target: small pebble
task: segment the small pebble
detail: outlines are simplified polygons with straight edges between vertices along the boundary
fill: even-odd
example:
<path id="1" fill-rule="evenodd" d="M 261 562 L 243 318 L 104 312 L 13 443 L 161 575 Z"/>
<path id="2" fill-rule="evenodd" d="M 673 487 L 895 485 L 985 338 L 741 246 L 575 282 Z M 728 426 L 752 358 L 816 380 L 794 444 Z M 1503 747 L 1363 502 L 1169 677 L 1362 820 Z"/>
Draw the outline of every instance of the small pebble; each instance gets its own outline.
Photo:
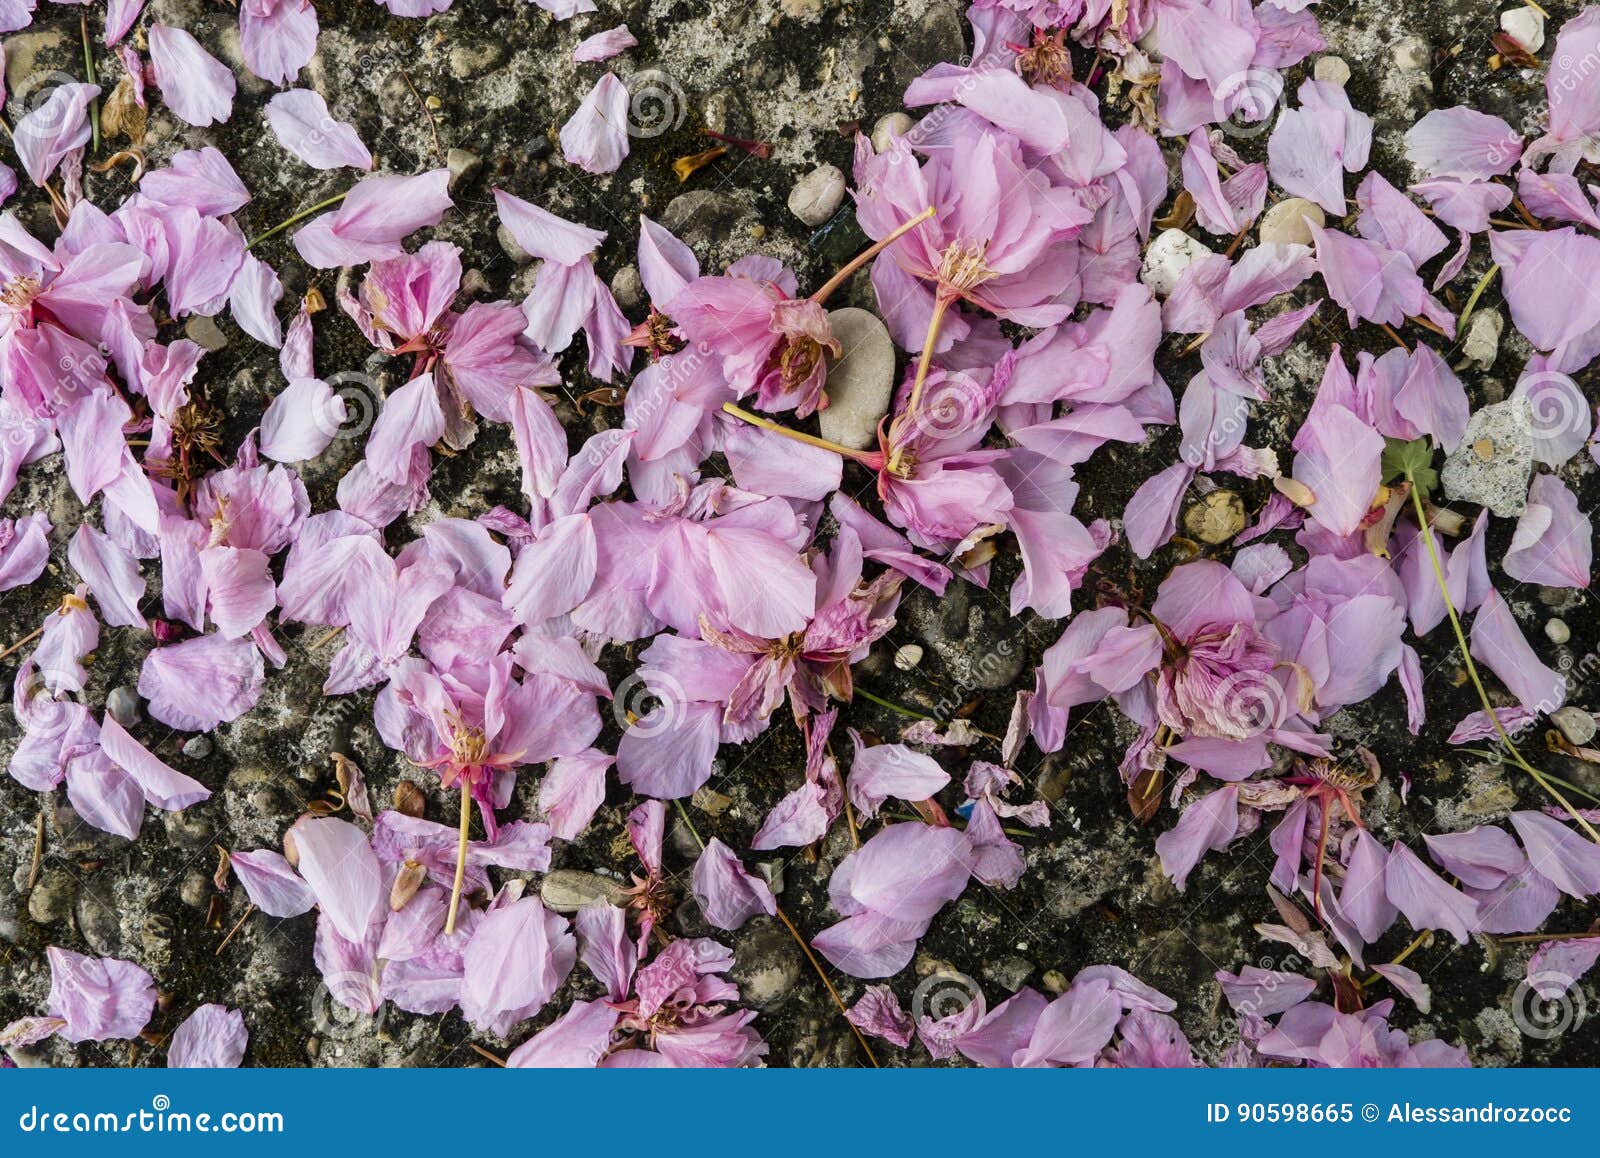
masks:
<path id="1" fill-rule="evenodd" d="M 1325 224 L 1325 214 L 1319 206 L 1303 198 L 1287 198 L 1268 209 L 1261 219 L 1259 238 L 1262 243 L 1275 243 L 1308 245 L 1312 243 L 1311 225 L 1320 227 Z"/>
<path id="2" fill-rule="evenodd" d="M 186 336 L 206 350 L 213 352 L 223 349 L 228 343 L 227 337 L 212 318 L 199 315 L 194 315 L 187 320 L 184 327 Z"/>
<path id="3" fill-rule="evenodd" d="M 895 347 L 884 323 L 869 311 L 851 306 L 829 312 L 829 321 L 844 355 L 829 365 L 825 389 L 830 404 L 817 413 L 822 437 L 852 449 L 861 449 L 875 444 L 880 420 L 888 410 L 892 400 L 896 367 Z"/>
<path id="4" fill-rule="evenodd" d="M 912 643 L 900 646 L 894 654 L 893 661 L 896 667 L 904 671 L 912 670 L 920 664 L 924 654 L 924 649 L 919 645 Z"/>
<path id="5" fill-rule="evenodd" d="M 819 226 L 830 219 L 843 201 L 846 186 L 843 173 L 833 164 L 822 164 L 800 179 L 791 190 L 787 203 L 791 212 L 807 226 Z"/>
<path id="6" fill-rule="evenodd" d="M 914 123 L 911 117 L 903 112 L 893 112 L 880 117 L 873 127 L 870 137 L 874 150 L 879 153 L 885 152 L 892 147 L 893 140 L 909 131 Z"/>
<path id="7" fill-rule="evenodd" d="M 1208 494 L 1184 513 L 1184 527 L 1190 535 L 1207 545 L 1219 545 L 1226 542 L 1243 530 L 1247 522 L 1247 514 L 1242 500 L 1238 494 L 1227 490 L 1216 490 Z"/>
<path id="8" fill-rule="evenodd" d="M 1139 280 L 1155 294 L 1163 297 L 1171 293 L 1184 270 L 1195 261 L 1212 252 L 1204 243 L 1179 229 L 1167 229 L 1157 236 L 1145 252 Z"/>
<path id="9" fill-rule="evenodd" d="M 505 225 L 501 224 L 497 229 L 497 237 L 502 249 L 512 261 L 519 265 L 525 265 L 533 261 L 533 257 L 521 248 Z"/>
<path id="10" fill-rule="evenodd" d="M 1570 640 L 1571 634 L 1569 626 L 1561 618 L 1552 618 L 1545 624 L 1545 634 L 1552 643 L 1559 645 L 1564 644 Z"/>
<path id="11" fill-rule="evenodd" d="M 211 741 L 206 735 L 196 735 L 187 740 L 182 747 L 183 755 L 193 759 L 202 759 L 209 756 L 214 748 Z"/>
<path id="12" fill-rule="evenodd" d="M 1315 62 L 1313 75 L 1315 80 L 1329 82 L 1343 87 L 1350 78 L 1351 70 L 1347 62 L 1335 55 L 1324 55 Z"/>
<path id="13" fill-rule="evenodd" d="M 1490 369 L 1498 357 L 1498 348 L 1504 325 L 1504 319 L 1498 310 L 1488 309 L 1475 311 L 1470 319 L 1462 347 L 1462 355 L 1483 371 Z"/>
<path id="14" fill-rule="evenodd" d="M 618 269 L 611 280 L 610 288 L 619 305 L 626 309 L 634 309 L 644 305 L 646 294 L 640 272 L 636 266 L 629 264 Z"/>
<path id="15" fill-rule="evenodd" d="M 1503 31 L 1531 54 L 1535 54 L 1543 47 L 1545 40 L 1545 18 L 1543 13 L 1529 6 L 1523 6 L 1500 13 L 1500 26 Z"/>
<path id="16" fill-rule="evenodd" d="M 1392 57 L 1397 67 L 1405 71 L 1420 71 L 1427 68 L 1429 57 L 1429 48 L 1427 42 L 1418 36 L 1412 35 L 1403 38 L 1396 43 L 1392 51 Z"/>
<path id="17" fill-rule="evenodd" d="M 29 916 L 38 924 L 52 924 L 69 919 L 73 910 L 76 888 L 73 878 L 63 870 L 49 869 L 41 874 L 36 884 L 29 894 L 28 905 Z"/>
<path id="18" fill-rule="evenodd" d="M 1551 719 L 1569 742 L 1576 746 L 1582 746 L 1587 744 L 1596 736 L 1597 726 L 1594 715 L 1578 707 L 1570 705 L 1558 710 L 1551 715 Z"/>
<path id="19" fill-rule="evenodd" d="M 107 712 L 120 724 L 125 727 L 132 727 L 140 717 L 138 692 L 132 687 L 125 684 L 115 688 L 108 694 L 105 707 Z"/>
<path id="20" fill-rule="evenodd" d="M 462 148 L 450 148 L 446 155 L 446 166 L 449 172 L 447 187 L 449 191 L 455 192 L 460 184 L 471 179 L 482 168 L 482 159 L 476 152 Z"/>

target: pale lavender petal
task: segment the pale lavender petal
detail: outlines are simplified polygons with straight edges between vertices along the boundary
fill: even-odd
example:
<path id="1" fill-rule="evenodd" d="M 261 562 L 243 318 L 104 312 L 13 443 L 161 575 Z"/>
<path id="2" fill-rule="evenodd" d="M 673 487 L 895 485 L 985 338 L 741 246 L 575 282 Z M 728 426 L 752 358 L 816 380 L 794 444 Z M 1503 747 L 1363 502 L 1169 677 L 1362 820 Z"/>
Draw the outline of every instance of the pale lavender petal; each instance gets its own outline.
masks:
<path id="1" fill-rule="evenodd" d="M 477 1028 L 503 1036 L 516 1022 L 533 1015 L 549 1001 L 576 963 L 577 945 L 566 919 L 547 911 L 537 898 L 529 897 L 488 913 L 479 924 L 463 952 L 462 1015 Z"/>
<path id="2" fill-rule="evenodd" d="M 846 782 L 851 801 L 867 817 L 876 816 L 879 807 L 889 798 L 913 802 L 926 800 L 935 795 L 949 783 L 950 777 L 931 757 L 913 751 L 902 744 L 885 744 L 867 748 L 858 733 L 851 729 L 851 737 L 855 747 L 855 754 Z"/>
<path id="3" fill-rule="evenodd" d="M 1545 877 L 1570 896 L 1582 900 L 1600 892 L 1600 846 L 1553 817 L 1534 811 L 1518 811 L 1511 814 L 1511 822 L 1526 850 L 1534 871 Z"/>
<path id="4" fill-rule="evenodd" d="M 321 95 L 310 89 L 292 89 L 277 94 L 267 104 L 265 115 L 278 141 L 286 150 L 313 168 L 325 171 L 347 166 L 368 171 L 373 167 L 373 158 L 352 124 L 334 119 Z"/>
<path id="5" fill-rule="evenodd" d="M 248 1033 L 241 1013 L 219 1004 L 207 1004 L 199 1007 L 175 1029 L 168 1045 L 168 1068 L 238 1068 L 242 1062 L 248 1041 Z"/>
<path id="6" fill-rule="evenodd" d="M 236 85 L 232 72 L 202 47 L 189 32 L 157 23 L 150 27 L 148 34 L 151 63 L 155 79 L 167 104 L 178 117 L 189 124 L 200 127 L 229 120 Z"/>
<path id="7" fill-rule="evenodd" d="M 184 731 L 209 731 L 218 724 L 236 719 L 255 706 L 264 684 L 264 664 L 261 654 L 249 639 L 230 640 L 216 633 L 153 649 L 146 658 L 138 681 L 138 692 L 148 700 L 152 718 Z"/>
<path id="8" fill-rule="evenodd" d="M 506 1058 L 507 1068 L 595 1068 L 610 1049 L 612 1032 L 621 1013 L 604 1001 L 576 1001 L 561 1017 L 520 1046 Z"/>
<path id="9" fill-rule="evenodd" d="M 45 101 L 18 120 L 12 134 L 13 142 L 24 169 L 36 185 L 43 186 L 64 158 L 75 149 L 82 148 L 90 139 L 92 133 L 89 117 L 90 104 L 101 92 L 99 86 L 91 84 L 67 83 L 54 87 Z"/>
<path id="10" fill-rule="evenodd" d="M 559 138 L 565 160 L 591 173 L 603 174 L 615 171 L 629 154 L 628 118 L 629 114 L 629 93 L 621 81 L 612 73 L 607 73 L 596 84 L 570 119 L 561 128 Z"/>
<path id="11" fill-rule="evenodd" d="M 1522 154 L 1522 139 L 1503 119 L 1463 106 L 1431 110 L 1405 133 L 1407 159 L 1428 177 L 1453 177 L 1469 181 L 1484 181 L 1509 171 Z"/>
<path id="12" fill-rule="evenodd" d="M 211 793 L 204 785 L 168 766 L 130 735 L 114 717 L 107 713 L 101 723 L 100 746 L 107 756 L 131 776 L 143 792 L 147 801 L 159 808 L 170 811 L 178 811 L 210 797 Z"/>
<path id="13" fill-rule="evenodd" d="M 1388 899 L 1416 929 L 1439 929 L 1449 932 L 1460 944 L 1465 944 L 1477 923 L 1478 904 L 1448 884 L 1402 842 L 1396 841 L 1391 848 L 1384 870 L 1384 887 Z"/>
<path id="14" fill-rule="evenodd" d="M 1492 589 L 1476 613 L 1470 632 L 1471 656 L 1494 672 L 1528 710 L 1543 713 L 1553 712 L 1565 702 L 1567 693 L 1566 678 L 1542 663 L 1521 631 L 1504 599 Z"/>
<path id="15" fill-rule="evenodd" d="M 1239 824 L 1238 787 L 1230 784 L 1196 800 L 1187 807 L 1173 829 L 1156 838 L 1155 846 L 1164 871 L 1180 892 L 1184 891 L 1188 876 L 1206 852 L 1224 849 L 1237 835 Z"/>
<path id="16" fill-rule="evenodd" d="M 850 1022 L 865 1033 L 882 1038 L 901 1048 L 909 1046 L 913 1025 L 910 1017 L 904 1010 L 888 985 L 870 985 L 865 988 L 861 996 L 848 1010 L 846 1016 Z"/>
<path id="17" fill-rule="evenodd" d="M 1294 478 L 1311 490 L 1314 500 L 1307 511 L 1310 517 L 1335 534 L 1347 535 L 1359 528 L 1381 483 L 1381 460 L 1384 448 L 1382 436 L 1349 410 L 1336 404 L 1314 410 L 1295 438 Z"/>
<path id="18" fill-rule="evenodd" d="M 265 849 L 243 852 L 232 852 L 229 863 L 253 904 L 267 915 L 280 918 L 294 917 L 309 911 L 317 904 L 315 894 L 280 853 Z"/>
<path id="19" fill-rule="evenodd" d="M 303 817 L 292 826 L 288 835 L 297 853 L 297 868 L 317 899 L 319 907 L 342 937 L 351 942 L 361 942 L 374 927 L 381 926 L 386 909 L 382 869 L 365 834 L 355 824 L 333 817 Z"/>
<path id="20" fill-rule="evenodd" d="M 1502 560 L 1502 565 L 1507 575 L 1521 582 L 1553 587 L 1588 588 L 1592 563 L 1593 531 L 1590 518 L 1580 510 L 1577 496 L 1555 475 L 1541 474 L 1533 479 L 1526 510 L 1519 519 L 1511 543 Z"/>
<path id="21" fill-rule="evenodd" d="M 597 62 L 606 60 L 638 44 L 626 23 L 585 38 L 573 51 L 573 60 L 578 63 Z"/>
<path id="22" fill-rule="evenodd" d="M 102 618 L 108 625 L 144 628 L 148 625 L 139 608 L 146 586 L 137 561 L 105 534 L 83 522 L 74 534 L 68 549 L 68 560 L 94 594 Z"/>
<path id="23" fill-rule="evenodd" d="M 740 928 L 752 917 L 763 913 L 771 917 L 776 911 L 776 902 L 766 882 L 746 872 L 736 855 L 718 839 L 712 838 L 705 846 L 696 862 L 692 876 L 692 892 L 706 919 L 717 928 L 731 931 Z"/>
<path id="24" fill-rule="evenodd" d="M 48 1008 L 49 1014 L 67 1022 L 58 1032 L 69 1042 L 135 1038 L 147 1024 L 155 1008 L 156 990 L 153 980 L 145 970 L 132 962 L 113 958 L 96 959 L 50 945 L 45 952 L 52 972 Z"/>

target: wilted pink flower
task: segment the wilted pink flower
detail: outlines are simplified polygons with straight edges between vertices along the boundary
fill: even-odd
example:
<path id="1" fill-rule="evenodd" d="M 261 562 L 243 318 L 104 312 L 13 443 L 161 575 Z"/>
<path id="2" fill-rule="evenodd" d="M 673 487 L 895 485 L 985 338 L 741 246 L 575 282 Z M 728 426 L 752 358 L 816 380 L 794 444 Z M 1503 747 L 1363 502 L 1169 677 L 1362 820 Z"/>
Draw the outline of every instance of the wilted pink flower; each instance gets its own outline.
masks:
<path id="1" fill-rule="evenodd" d="M 1024 165 L 1018 144 L 1002 133 L 981 132 L 954 163 L 943 152 L 919 164 L 902 137 L 883 154 L 875 154 L 864 136 L 857 141 L 857 217 L 868 236 L 881 239 L 931 206 L 937 211 L 931 220 L 905 234 L 875 260 L 873 278 L 891 330 L 900 345 L 915 353 L 923 348 L 925 334 L 957 299 L 1019 324 L 1040 327 L 1063 322 L 1076 303 L 1075 264 L 1061 252 L 1092 215 L 1072 189 L 1055 189 Z"/>
<path id="2" fill-rule="evenodd" d="M 799 418 L 828 405 L 822 389 L 826 376 L 825 354 L 837 358 L 842 352 L 820 303 L 808 298 L 796 298 L 797 284 L 793 273 L 772 258 L 748 257 L 732 264 L 724 276 L 697 278 L 662 307 L 690 341 L 721 358 L 723 373 L 740 395 L 756 392 L 760 408 L 770 411 L 794 410 Z"/>

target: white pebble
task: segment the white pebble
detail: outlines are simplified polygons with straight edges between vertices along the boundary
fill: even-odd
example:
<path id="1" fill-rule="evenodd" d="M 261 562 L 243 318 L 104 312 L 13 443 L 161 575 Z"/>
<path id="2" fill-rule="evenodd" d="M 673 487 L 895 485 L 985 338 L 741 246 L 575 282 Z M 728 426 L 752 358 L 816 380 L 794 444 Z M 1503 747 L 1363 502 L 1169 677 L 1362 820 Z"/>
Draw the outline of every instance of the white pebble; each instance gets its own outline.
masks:
<path id="1" fill-rule="evenodd" d="M 885 115 L 876 122 L 870 135 L 871 142 L 875 151 L 881 153 L 890 149 L 895 138 L 902 136 L 912 128 L 914 123 L 908 114 L 896 111 Z"/>
<path id="2" fill-rule="evenodd" d="M 1350 78 L 1351 70 L 1347 62 L 1335 55 L 1324 55 L 1315 62 L 1313 73 L 1314 79 L 1335 84 L 1343 87 Z"/>
<path id="3" fill-rule="evenodd" d="M 1568 642 L 1571 637 L 1570 627 L 1560 618 L 1551 618 L 1545 625 L 1545 634 L 1552 643 L 1559 645 Z"/>
<path id="4" fill-rule="evenodd" d="M 1506 11 L 1500 15 L 1500 26 L 1503 31 L 1531 54 L 1536 53 L 1542 48 L 1545 40 L 1545 16 L 1533 7 L 1524 6 Z"/>
<path id="5" fill-rule="evenodd" d="M 924 656 L 924 649 L 919 645 L 912 643 L 903 645 L 897 649 L 894 655 L 894 665 L 901 670 L 908 671 L 918 666 Z"/>
<path id="6" fill-rule="evenodd" d="M 845 193 L 845 177 L 837 167 L 831 164 L 822 164 L 799 180 L 791 190 L 787 202 L 789 210 L 807 226 L 816 227 L 828 221 L 841 204 Z"/>
<path id="7" fill-rule="evenodd" d="M 1154 239 L 1145 252 L 1140 279 L 1154 294 L 1164 297 L 1172 292 L 1184 270 L 1195 261 L 1211 252 L 1205 244 L 1180 229 L 1166 229 Z"/>

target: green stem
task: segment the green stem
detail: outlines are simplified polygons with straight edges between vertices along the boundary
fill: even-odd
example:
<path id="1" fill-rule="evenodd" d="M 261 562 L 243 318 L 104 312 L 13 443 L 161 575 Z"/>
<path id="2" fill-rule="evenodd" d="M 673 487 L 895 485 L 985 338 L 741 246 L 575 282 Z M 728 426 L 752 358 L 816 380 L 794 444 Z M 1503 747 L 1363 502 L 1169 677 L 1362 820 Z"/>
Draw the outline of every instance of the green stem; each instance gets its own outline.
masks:
<path id="1" fill-rule="evenodd" d="M 1490 269 L 1482 276 L 1471 293 L 1458 320 L 1457 332 L 1458 336 L 1464 329 L 1477 303 L 1499 270 L 1499 265 L 1492 265 Z"/>
<path id="2" fill-rule="evenodd" d="M 938 722 L 937 717 L 901 705 L 880 697 L 857 685 L 853 690 L 855 694 L 879 706 L 902 715 L 923 720 Z"/>
<path id="3" fill-rule="evenodd" d="M 1457 645 L 1468 675 L 1490 720 L 1498 733 L 1513 762 L 1532 777 L 1544 790 L 1562 806 L 1592 840 L 1600 844 L 1600 834 L 1550 781 L 1543 773 L 1531 765 L 1522 755 L 1502 723 L 1489 697 L 1470 653 L 1469 645 L 1451 596 L 1422 502 L 1421 492 L 1412 473 L 1408 469 L 1407 476 L 1421 537 L 1426 548 L 1435 580 L 1444 602 Z"/>
<path id="4" fill-rule="evenodd" d="M 699 847 L 704 851 L 706 843 L 695 827 L 681 798 L 673 800 L 681 818 Z"/>
<path id="5" fill-rule="evenodd" d="M 81 15 L 80 25 L 86 71 L 86 79 L 89 84 L 98 84 L 92 54 L 86 15 Z M 92 152 L 98 155 L 101 145 L 101 134 L 99 101 L 98 96 L 90 105 L 92 132 Z"/>
<path id="6" fill-rule="evenodd" d="M 348 195 L 346 191 L 310 207 L 294 215 L 260 235 L 247 241 L 246 249 L 252 248 L 311 216 L 342 201 Z"/>

